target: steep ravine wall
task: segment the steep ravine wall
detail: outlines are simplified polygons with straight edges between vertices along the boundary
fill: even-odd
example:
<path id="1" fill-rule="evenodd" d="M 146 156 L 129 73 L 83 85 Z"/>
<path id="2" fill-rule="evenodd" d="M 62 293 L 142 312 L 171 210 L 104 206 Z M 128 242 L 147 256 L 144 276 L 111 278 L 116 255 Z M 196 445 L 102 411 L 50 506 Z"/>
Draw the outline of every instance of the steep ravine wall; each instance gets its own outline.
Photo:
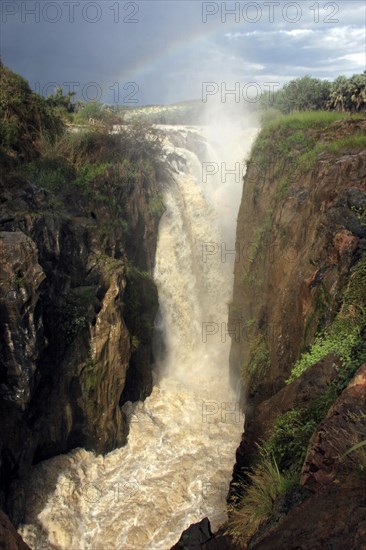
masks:
<path id="1" fill-rule="evenodd" d="M 269 153 L 265 160 L 254 155 L 251 159 L 245 179 L 237 226 L 237 247 L 233 299 L 230 309 L 230 324 L 240 326 L 240 337 L 232 340 L 230 367 L 233 373 L 240 374 L 243 364 L 250 361 L 251 348 L 256 348 L 258 334 L 265 339 L 269 354 L 268 369 L 262 379 L 255 377 L 247 387 L 250 402 L 260 400 L 275 393 L 283 384 L 300 354 L 313 340 L 316 332 L 331 322 L 339 308 L 342 290 L 352 265 L 359 259 L 363 249 L 366 228 L 358 214 L 365 209 L 366 151 L 347 150 L 337 155 L 323 154 L 310 170 L 297 170 L 295 163 Z M 364 123 L 343 122 L 334 126 L 333 133 L 339 137 L 366 127 Z M 296 149 L 291 153 L 296 160 Z"/>
<path id="2" fill-rule="evenodd" d="M 314 433 L 310 440 L 305 441 L 306 457 L 302 464 L 298 492 L 286 501 L 279 499 L 275 502 L 273 515 L 249 543 L 249 548 L 291 548 L 294 541 L 300 548 L 357 548 L 365 531 L 366 517 L 362 503 L 366 497 L 364 481 L 355 479 L 354 472 L 342 466 L 341 453 L 366 434 L 366 402 L 365 369 L 357 370 L 365 359 L 365 353 L 353 353 L 354 364 L 344 376 L 340 355 L 330 346 L 330 351 L 290 384 L 285 384 L 297 360 L 314 343 L 314 339 L 341 317 L 352 326 L 364 313 L 366 286 L 364 267 L 366 244 L 366 149 L 344 145 L 336 152 L 322 152 L 308 168 L 296 162 L 303 152 L 294 147 L 290 154 L 294 160 L 269 153 L 264 164 L 260 146 L 255 148 L 245 178 L 237 228 L 237 244 L 239 252 L 235 266 L 234 297 L 230 310 L 230 323 L 240 323 L 244 337 L 232 340 L 230 364 L 234 376 L 239 373 L 244 378 L 246 418 L 242 442 L 237 452 L 231 497 L 235 492 L 235 485 L 258 460 L 258 445 L 263 445 L 273 434 L 279 418 L 289 420 L 292 411 L 301 411 L 301 423 L 310 418 L 314 424 L 307 437 Z M 349 120 L 334 123 L 326 130 L 308 129 L 303 133 L 308 140 L 316 135 L 317 142 L 330 140 L 339 142 L 366 130 L 366 122 Z M 273 132 L 272 140 L 286 144 L 297 129 L 288 129 L 281 133 Z M 297 435 L 283 440 L 288 447 L 284 465 L 292 464 L 291 445 Z M 364 348 L 365 332 L 364 318 L 359 337 L 358 348 Z M 348 532 L 345 523 L 350 516 L 357 518 Z M 333 387 L 334 397 L 324 398 Z M 356 371 L 356 378 L 347 383 L 352 373 Z"/>
<path id="3" fill-rule="evenodd" d="M 295 170 L 295 164 L 269 155 L 265 163 L 253 153 L 245 179 L 237 226 L 237 253 L 235 267 L 233 299 L 229 314 L 229 324 L 239 323 L 241 337 L 232 339 L 230 366 L 232 373 L 245 379 L 247 419 L 249 424 L 253 406 L 271 397 L 283 388 L 295 362 L 314 340 L 315 335 L 330 325 L 340 308 L 343 294 L 352 267 L 359 262 L 365 249 L 366 227 L 364 217 L 366 205 L 366 151 L 351 148 L 336 154 L 322 154 L 310 170 Z M 338 139 L 366 128 L 366 122 L 343 121 L 334 124 L 331 131 Z M 266 357 L 262 369 L 251 369 L 253 357 L 261 346 Z M 282 181 L 286 181 L 286 187 L 281 190 Z"/>
<path id="4" fill-rule="evenodd" d="M 301 126 L 302 122 L 292 121 L 285 127 L 276 126 L 260 135 L 253 149 L 243 184 L 243 192 L 237 223 L 235 275 L 233 297 L 229 310 L 229 322 L 232 340 L 230 365 L 233 381 L 242 380 L 245 423 L 241 444 L 237 450 L 229 501 L 229 525 L 213 535 L 204 520 L 188 529 L 174 548 L 185 548 L 226 549 L 248 548 L 258 550 L 322 549 L 329 548 L 340 550 L 365 548 L 366 532 L 364 454 L 343 456 L 347 449 L 366 437 L 365 316 L 366 298 L 366 149 L 352 144 L 354 136 L 366 133 L 366 121 L 348 119 L 329 124 Z M 272 512 L 255 529 L 242 527 L 249 516 L 233 514 L 232 505 L 246 495 L 244 482 L 253 483 L 251 476 L 263 459 L 258 444 L 274 456 L 281 471 L 286 475 L 293 469 L 296 475 L 293 489 L 287 494 L 274 498 Z M 313 353 L 309 368 L 290 383 L 286 383 L 296 362 L 307 349 Z M 356 325 L 359 329 L 351 353 L 342 352 Z M 247 509 L 253 518 L 263 503 L 257 493 L 257 502 Z M 312 157 L 307 148 L 318 147 Z M 232 520 L 236 518 L 235 531 L 240 534 L 235 537 Z M 326 346 L 318 339 L 322 333 Z M 331 142 L 337 142 L 339 146 L 327 146 Z"/>
<path id="5" fill-rule="evenodd" d="M 158 194 L 156 178 L 140 175 L 122 206 L 128 231 L 106 230 L 106 222 L 114 222 L 102 201 L 71 196 L 66 199 L 66 208 L 55 201 L 51 195 L 24 179 L 1 179 L 0 229 L 0 318 L 1 322 L 0 375 L 0 471 L 1 485 L 0 504 L 16 524 L 22 519 L 23 509 L 22 481 L 31 464 L 79 446 L 105 453 L 125 443 L 128 431 L 127 421 L 120 408 L 127 399 L 144 399 L 152 390 L 151 353 L 152 325 L 158 306 L 157 292 L 151 276 L 154 263 L 160 213 L 151 210 L 151 202 Z M 150 331 L 139 325 L 141 317 Z"/>

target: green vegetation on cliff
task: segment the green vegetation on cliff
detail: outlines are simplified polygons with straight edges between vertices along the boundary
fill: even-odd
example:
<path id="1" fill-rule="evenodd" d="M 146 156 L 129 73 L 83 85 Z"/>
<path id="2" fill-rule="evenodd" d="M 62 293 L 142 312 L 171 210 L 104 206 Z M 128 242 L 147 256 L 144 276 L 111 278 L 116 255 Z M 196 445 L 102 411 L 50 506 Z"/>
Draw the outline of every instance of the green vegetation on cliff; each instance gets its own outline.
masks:
<path id="1" fill-rule="evenodd" d="M 270 366 L 270 358 L 268 346 L 265 335 L 259 332 L 255 337 L 251 339 L 249 346 L 249 360 L 243 365 L 241 374 L 246 385 L 251 388 L 251 391 L 255 392 L 262 381 L 264 380 Z"/>
<path id="2" fill-rule="evenodd" d="M 63 124 L 57 112 L 53 111 L 48 102 L 37 94 L 32 92 L 26 80 L 3 65 L 0 59 L 0 162 L 4 163 L 14 159 L 29 160 L 40 154 L 40 140 L 42 136 L 49 134 L 58 135 L 62 130 Z"/>
<path id="3" fill-rule="evenodd" d="M 156 287 L 151 274 L 141 270 L 128 263 L 126 267 L 127 283 L 125 297 L 126 315 L 128 328 L 134 339 L 134 347 L 138 348 L 138 344 L 145 343 L 151 339 L 153 334 L 154 316 L 155 316 L 154 305 L 158 299 Z"/>
<path id="4" fill-rule="evenodd" d="M 282 116 L 265 126 L 260 133 L 252 149 L 248 165 L 253 165 L 255 174 L 259 175 L 258 181 L 251 181 L 253 209 L 257 209 L 257 202 L 266 176 L 266 185 L 270 186 L 271 199 L 259 218 L 248 247 L 248 264 L 244 270 L 243 283 L 251 288 L 260 297 L 263 284 L 263 276 L 258 273 L 257 267 L 271 254 L 275 256 L 279 254 L 279 250 L 285 246 L 288 239 L 286 231 L 281 229 L 280 237 L 276 243 L 272 233 L 276 213 L 280 207 L 285 205 L 286 201 L 293 191 L 294 184 L 310 174 L 319 158 L 325 153 L 332 159 L 343 153 L 359 151 L 366 147 L 366 137 L 361 129 L 340 137 L 338 129 L 342 129 L 342 125 L 348 123 L 349 115 L 344 113 L 324 111 L 300 112 Z M 265 335 L 258 335 L 257 340 L 251 342 L 248 348 L 248 357 L 242 366 L 241 373 L 249 393 L 256 393 L 260 383 L 265 380 L 268 363 L 264 350 L 268 345 Z M 354 325 L 352 335 L 347 333 L 349 346 L 358 338 L 358 329 Z M 339 335 L 338 341 L 345 351 L 346 344 L 342 343 L 347 327 Z M 355 115 L 352 119 L 362 122 L 363 115 Z M 336 337 L 333 338 L 332 350 L 336 345 Z M 339 332 L 341 321 L 335 329 Z M 363 213 L 359 213 L 361 224 Z M 326 354 L 324 348 L 321 357 Z M 323 346 L 328 345 L 327 340 Z M 347 322 L 342 320 L 343 325 Z M 246 200 L 250 200 L 249 195 Z"/>
<path id="5" fill-rule="evenodd" d="M 260 225 L 256 228 L 249 255 L 250 263 L 254 262 L 259 254 L 264 243 L 269 242 L 275 209 L 279 202 L 285 200 L 291 188 L 291 182 L 301 177 L 312 170 L 321 156 L 325 153 L 335 157 L 340 154 L 350 151 L 358 151 L 366 148 L 366 134 L 361 130 L 344 137 L 337 137 L 336 125 L 349 120 L 349 115 L 339 112 L 319 111 L 298 112 L 281 116 L 267 124 L 261 131 L 254 144 L 247 166 L 254 165 L 258 174 L 263 175 L 267 170 L 270 175 L 270 179 L 276 188 L 273 200 Z M 255 185 L 253 192 L 253 200 L 255 204 L 259 190 Z M 354 120 L 364 120 L 364 115 L 353 115 Z"/>
<path id="6" fill-rule="evenodd" d="M 350 147 L 361 148 L 365 147 L 365 133 L 359 132 L 341 139 L 337 139 L 331 124 L 344 120 L 349 120 L 349 115 L 345 113 L 326 111 L 310 111 L 308 112 L 298 112 L 287 115 L 282 115 L 265 125 L 261 131 L 254 145 L 249 162 L 254 161 L 260 166 L 268 166 L 268 156 L 276 158 L 278 162 L 285 161 L 295 162 L 299 169 L 303 168 L 302 156 L 314 151 L 319 154 L 324 151 L 338 153 L 342 150 Z M 351 116 L 355 119 L 364 120 L 364 115 L 359 114 Z M 317 142 L 321 136 L 321 143 Z"/>
<path id="7" fill-rule="evenodd" d="M 310 366 L 316 363 L 329 354 L 332 353 L 340 357 L 342 364 L 342 369 L 352 376 L 355 370 L 366 357 L 366 352 L 362 336 L 366 328 L 366 255 L 364 254 L 351 271 L 348 284 L 344 293 L 342 306 L 334 321 L 327 327 L 325 331 L 317 336 L 309 351 L 303 354 L 294 366 L 287 382 L 291 382 L 300 376 Z"/>
<path id="8" fill-rule="evenodd" d="M 168 177 L 161 159 L 163 135 L 148 123 L 137 119 L 121 128 L 117 133 L 111 133 L 108 125 L 87 125 L 72 130 L 66 123 L 65 113 L 71 112 L 71 96 L 63 96 L 59 89 L 55 95 L 45 99 L 31 91 L 26 81 L 1 64 L 0 73 L 2 88 L 0 107 L 0 162 L 8 168 L 2 172 L 6 181 L 29 180 L 48 192 L 53 209 L 65 216 L 74 215 L 80 208 L 89 216 L 91 211 L 98 223 L 99 231 L 112 246 L 113 239 L 125 243 L 131 238 L 129 223 L 128 200 L 137 184 L 145 186 L 147 190 L 155 187 L 158 180 Z M 105 109 L 92 103 L 76 114 L 82 122 L 88 122 L 90 117 L 105 121 Z M 158 220 L 164 209 L 160 193 L 149 193 L 149 211 Z"/>

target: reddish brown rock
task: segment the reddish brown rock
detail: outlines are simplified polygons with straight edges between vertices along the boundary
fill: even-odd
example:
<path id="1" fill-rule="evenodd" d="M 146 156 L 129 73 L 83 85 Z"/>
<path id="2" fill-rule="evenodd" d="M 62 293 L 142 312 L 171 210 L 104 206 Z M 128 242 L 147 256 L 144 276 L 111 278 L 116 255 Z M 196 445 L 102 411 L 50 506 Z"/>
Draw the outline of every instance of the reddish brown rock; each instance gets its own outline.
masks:
<path id="1" fill-rule="evenodd" d="M 250 464 L 257 453 L 257 444 L 261 442 L 270 432 L 275 420 L 279 415 L 295 408 L 305 408 L 311 404 L 313 400 L 321 395 L 328 384 L 337 377 L 336 367 L 339 363 L 339 359 L 335 356 L 331 354 L 322 360 L 310 367 L 302 376 L 283 388 L 271 398 L 260 403 L 247 413 L 245 420 L 244 434 L 236 455 L 237 461 L 234 467 L 234 476 L 243 477 L 243 473 Z"/>
<path id="2" fill-rule="evenodd" d="M 349 385 L 335 402 L 311 439 L 301 475 L 301 484 L 307 489 L 314 491 L 320 491 L 327 485 L 343 481 L 349 477 L 350 471 L 354 473 L 356 455 L 351 454 L 343 457 L 348 448 L 366 438 L 366 363 L 359 370 Z"/>
<path id="3" fill-rule="evenodd" d="M 359 239 L 357 237 L 353 236 L 351 232 L 347 230 L 344 230 L 337 233 L 336 234 L 333 241 L 335 250 L 337 251 L 340 257 L 341 257 L 347 254 L 351 256 L 355 251 L 357 247 Z"/>
<path id="4" fill-rule="evenodd" d="M 19 535 L 10 521 L 7 515 L 0 511 L 0 550 L 31 550 L 29 546 L 24 542 L 20 535 Z"/>
<path id="5" fill-rule="evenodd" d="M 268 367 L 262 379 L 251 386 L 250 378 L 244 389 L 246 414 L 245 435 L 237 453 L 237 463 L 234 470 L 235 475 L 250 465 L 252 459 L 256 454 L 256 444 L 271 426 L 276 416 L 303 401 L 298 384 L 283 387 L 298 357 L 313 343 L 315 335 L 331 323 L 339 310 L 345 285 L 351 268 L 357 261 L 366 245 L 366 231 L 356 213 L 362 212 L 366 203 L 366 150 L 347 151 L 338 157 L 323 153 L 312 170 L 297 174 L 282 158 L 268 158 L 268 163 L 260 168 L 254 156 L 245 176 L 242 199 L 238 216 L 236 241 L 238 251 L 235 262 L 233 299 L 229 313 L 229 322 L 251 323 L 267 342 L 269 356 Z M 239 340 L 233 339 L 230 354 L 230 367 L 234 379 L 250 359 L 256 341 L 244 337 Z M 350 121 L 333 124 L 332 135 L 340 138 L 366 129 L 366 121 Z M 313 376 L 319 391 L 327 382 L 329 373 L 323 363 L 316 367 Z M 289 182 L 284 195 L 278 195 L 278 187 L 284 175 L 288 176 Z M 318 141 L 323 139 L 322 130 L 315 130 Z M 259 244 L 258 253 L 248 253 Z"/>
<path id="6" fill-rule="evenodd" d="M 311 344 L 317 331 L 331 322 L 337 313 L 341 294 L 349 272 L 359 250 L 364 248 L 366 229 L 356 215 L 364 208 L 366 193 L 366 151 L 361 150 L 339 156 L 323 155 L 311 171 L 298 173 L 281 158 L 269 158 L 263 168 L 254 156 L 247 170 L 238 217 L 236 240 L 238 250 L 234 270 L 234 298 L 230 307 L 229 322 L 253 323 L 266 338 L 270 357 L 270 368 L 261 384 L 246 389 L 250 401 L 257 402 L 268 398 L 280 389 L 302 351 Z M 244 337 L 232 340 L 230 366 L 234 380 L 251 355 L 251 341 Z M 350 121 L 344 124 L 336 123 L 332 129 L 333 134 L 340 138 L 352 133 L 366 130 L 366 121 Z M 278 188 L 284 176 L 290 179 L 284 196 L 279 199 Z M 318 140 L 323 139 L 320 130 Z"/>
<path id="7" fill-rule="evenodd" d="M 325 549 L 334 550 L 361 550 L 366 548 L 366 471 L 361 469 L 357 454 L 343 455 L 353 444 L 366 439 L 366 363 L 359 370 L 348 386 L 337 399 L 311 439 L 301 478 L 301 484 L 306 491 L 310 491 L 308 497 L 301 503 L 292 507 L 288 513 L 278 513 L 267 522 L 254 537 L 248 547 L 252 550 L 270 550 L 274 549 L 303 550 Z"/>
<path id="8" fill-rule="evenodd" d="M 299 356 L 313 343 L 315 335 L 331 324 L 340 309 L 344 291 L 352 266 L 356 264 L 366 247 L 366 229 L 360 217 L 366 206 L 366 150 L 349 150 L 338 156 L 326 153 L 320 156 L 311 170 L 300 173 L 293 172 L 281 157 L 269 158 L 259 177 L 255 157 L 246 174 L 238 219 L 236 239 L 240 250 L 248 250 L 255 242 L 259 254 L 237 254 L 235 266 L 234 296 L 229 315 L 231 321 L 238 319 L 256 326 L 259 334 L 264 335 L 269 350 L 269 364 L 260 384 L 247 384 L 245 430 L 234 469 L 234 482 L 245 475 L 246 468 L 251 468 L 258 454 L 257 444 L 268 436 L 277 416 L 295 407 L 305 408 L 324 392 L 327 385 L 337 377 L 334 365 L 338 359 L 331 355 L 309 368 L 299 379 L 285 387 L 285 382 Z M 250 542 L 249 548 L 254 550 L 364 550 L 366 546 L 366 481 L 359 477 L 360 469 L 355 454 L 343 456 L 349 447 L 366 437 L 365 415 L 366 407 L 366 367 L 362 366 L 354 379 L 333 405 L 311 440 L 301 478 L 302 487 L 291 496 L 276 501 L 273 514 Z M 235 376 L 256 351 L 246 339 L 233 340 L 230 355 L 231 372 Z M 349 120 L 333 124 L 332 133 L 338 138 L 366 130 L 366 122 Z M 278 186 L 284 174 L 291 177 L 284 194 L 278 193 Z M 319 129 L 318 141 L 325 138 Z"/>
<path id="9" fill-rule="evenodd" d="M 261 534 L 262 538 L 260 542 L 250 544 L 250 550 L 366 550 L 366 489 L 331 487 L 326 491 L 310 497 L 299 506 L 290 511 L 284 519 Z"/>

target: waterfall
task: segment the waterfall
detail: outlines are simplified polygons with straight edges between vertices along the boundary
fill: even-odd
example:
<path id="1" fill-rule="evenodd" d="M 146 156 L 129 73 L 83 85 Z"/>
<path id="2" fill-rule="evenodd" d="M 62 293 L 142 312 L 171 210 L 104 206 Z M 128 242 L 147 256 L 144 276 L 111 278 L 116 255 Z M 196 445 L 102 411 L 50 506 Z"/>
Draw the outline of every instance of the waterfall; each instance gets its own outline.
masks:
<path id="1" fill-rule="evenodd" d="M 220 154 L 214 149 L 208 149 L 204 129 L 184 128 L 165 128 L 168 157 L 176 171 L 175 180 L 165 191 L 166 210 L 160 225 L 154 277 L 159 291 L 159 332 L 163 335 L 165 352 L 158 365 L 159 375 L 151 395 L 144 402 L 129 405 L 130 429 L 127 445 L 102 457 L 81 449 L 44 461 L 33 468 L 27 488 L 27 506 L 25 523 L 19 530 L 26 542 L 35 550 L 117 550 L 169 549 L 189 525 L 208 515 L 215 530 L 226 519 L 226 497 L 235 455 L 243 427 L 243 417 L 239 410 L 237 397 L 230 387 L 228 377 L 228 360 L 230 340 L 226 331 L 227 305 L 231 297 L 233 260 L 223 262 L 219 249 L 224 235 L 232 234 L 228 249 L 233 248 L 235 226 L 241 191 L 241 182 L 226 182 L 226 195 L 220 173 L 203 183 L 201 162 L 189 142 L 195 137 L 206 145 L 206 157 L 219 162 Z M 240 160 L 254 137 L 252 132 L 242 138 Z M 230 225 L 223 217 L 223 211 L 230 217 Z"/>

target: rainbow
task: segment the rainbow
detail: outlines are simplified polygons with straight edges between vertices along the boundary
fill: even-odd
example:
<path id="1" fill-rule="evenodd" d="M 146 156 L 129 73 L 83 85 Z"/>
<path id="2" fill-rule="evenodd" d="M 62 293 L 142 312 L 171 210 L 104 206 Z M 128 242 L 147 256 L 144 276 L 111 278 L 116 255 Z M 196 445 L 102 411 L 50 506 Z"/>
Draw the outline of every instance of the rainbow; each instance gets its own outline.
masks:
<path id="1" fill-rule="evenodd" d="M 135 81 L 157 70 L 162 63 L 170 63 L 179 58 L 180 55 L 185 52 L 192 52 L 194 55 L 194 50 L 198 44 L 206 42 L 212 37 L 222 32 L 222 24 L 220 20 L 219 23 L 210 23 L 210 29 L 205 32 L 195 30 L 187 33 L 171 43 L 160 48 L 158 52 L 143 58 L 123 75 L 124 81 Z M 208 29 L 208 24 L 201 24 Z M 227 32 L 227 28 L 224 30 Z"/>

